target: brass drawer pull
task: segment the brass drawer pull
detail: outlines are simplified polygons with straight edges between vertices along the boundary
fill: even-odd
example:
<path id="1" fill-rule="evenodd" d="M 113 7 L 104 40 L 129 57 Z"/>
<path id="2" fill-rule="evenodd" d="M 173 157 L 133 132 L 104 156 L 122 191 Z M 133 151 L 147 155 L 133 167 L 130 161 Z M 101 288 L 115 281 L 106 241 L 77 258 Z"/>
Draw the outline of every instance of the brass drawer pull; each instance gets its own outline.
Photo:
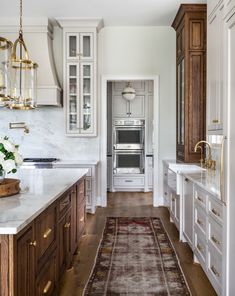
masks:
<path id="1" fill-rule="evenodd" d="M 197 219 L 197 223 L 201 226 L 205 225 L 204 224 L 200 219 Z"/>
<path id="2" fill-rule="evenodd" d="M 204 203 L 204 200 L 200 197 L 198 195 L 197 199 L 201 202 Z"/>
<path id="3" fill-rule="evenodd" d="M 221 244 L 220 241 L 218 241 L 212 234 L 211 239 L 215 244 L 220 245 Z"/>
<path id="4" fill-rule="evenodd" d="M 30 246 L 32 246 L 36 247 L 37 244 L 36 241 L 32 241 L 34 242 L 30 242 Z"/>
<path id="5" fill-rule="evenodd" d="M 203 250 L 203 248 L 198 244 L 197 243 L 197 248 L 201 253 Z"/>
<path id="6" fill-rule="evenodd" d="M 49 227 L 43 235 L 44 240 L 45 239 L 48 238 L 48 237 L 52 231 L 51 227 L 50 229 Z"/>
<path id="7" fill-rule="evenodd" d="M 212 265 L 211 268 L 212 272 L 218 277 L 220 277 L 220 275 L 217 271 L 215 267 Z"/>
<path id="8" fill-rule="evenodd" d="M 219 123 L 219 120 L 218 119 L 214 119 L 213 121 L 212 119 L 212 123 Z"/>
<path id="9" fill-rule="evenodd" d="M 212 211 L 212 213 L 219 217 L 220 217 L 220 213 L 213 208 L 211 211 Z"/>
<path id="10" fill-rule="evenodd" d="M 45 286 L 43 290 L 43 294 L 47 294 L 52 284 L 52 281 L 49 280 Z"/>
<path id="11" fill-rule="evenodd" d="M 70 228 L 71 223 L 70 222 L 66 222 L 64 226 L 64 228 Z"/>

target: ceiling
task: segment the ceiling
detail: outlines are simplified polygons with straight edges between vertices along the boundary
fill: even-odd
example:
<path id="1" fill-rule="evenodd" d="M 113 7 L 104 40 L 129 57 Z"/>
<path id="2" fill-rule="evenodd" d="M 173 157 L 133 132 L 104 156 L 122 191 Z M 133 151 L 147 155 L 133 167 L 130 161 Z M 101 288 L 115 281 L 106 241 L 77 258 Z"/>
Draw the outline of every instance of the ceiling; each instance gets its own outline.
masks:
<path id="1" fill-rule="evenodd" d="M 171 24 L 178 9 L 181 3 L 206 3 L 206 0 L 189 0 L 185 1 L 175 0 L 23 0 L 23 16 L 27 17 L 46 16 L 51 18 L 60 17 L 98 17 L 103 18 L 105 26 L 166 26 Z M 19 0 L 1 0 L 0 17 L 13 17 L 18 16 L 19 6 Z"/>

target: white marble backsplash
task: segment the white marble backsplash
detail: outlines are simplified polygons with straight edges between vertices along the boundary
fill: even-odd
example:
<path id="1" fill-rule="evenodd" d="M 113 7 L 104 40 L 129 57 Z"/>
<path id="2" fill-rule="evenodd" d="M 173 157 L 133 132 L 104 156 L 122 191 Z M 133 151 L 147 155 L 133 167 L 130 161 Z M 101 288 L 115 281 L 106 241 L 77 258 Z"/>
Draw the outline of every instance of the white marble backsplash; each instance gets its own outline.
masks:
<path id="1" fill-rule="evenodd" d="M 27 157 L 56 157 L 62 159 L 99 159 L 99 144 L 98 137 L 92 138 L 83 138 L 69 137 L 65 136 L 65 122 L 64 109 L 56 107 L 44 107 L 29 111 L 25 111 L 0 109 L 0 136 L 8 136 L 15 143 L 20 145 L 20 152 L 24 158 Z M 19 129 L 9 130 L 9 122 L 25 122 L 29 129 L 29 134 L 24 133 L 23 129 Z"/>

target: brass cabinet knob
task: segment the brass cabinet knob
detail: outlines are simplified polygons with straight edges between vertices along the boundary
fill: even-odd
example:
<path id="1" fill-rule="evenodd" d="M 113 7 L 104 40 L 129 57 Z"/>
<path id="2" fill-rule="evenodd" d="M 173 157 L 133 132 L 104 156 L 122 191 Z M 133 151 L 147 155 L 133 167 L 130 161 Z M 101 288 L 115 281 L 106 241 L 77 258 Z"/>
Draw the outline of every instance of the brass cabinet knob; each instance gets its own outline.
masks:
<path id="1" fill-rule="evenodd" d="M 213 214 L 219 217 L 220 217 L 220 213 L 216 210 L 213 208 L 211 211 Z"/>
<path id="2" fill-rule="evenodd" d="M 211 268 L 212 272 L 218 277 L 220 277 L 220 275 L 217 271 L 215 267 L 212 265 Z"/>
<path id="3" fill-rule="evenodd" d="M 80 220 L 80 222 L 83 222 L 84 221 L 84 217 L 83 216 Z"/>
<path id="4" fill-rule="evenodd" d="M 44 240 L 45 239 L 48 238 L 48 237 L 52 231 L 51 227 L 50 229 L 49 227 L 43 235 Z"/>
<path id="5" fill-rule="evenodd" d="M 70 222 L 66 222 L 64 226 L 64 228 L 70 228 L 71 223 Z"/>
<path id="6" fill-rule="evenodd" d="M 30 241 L 30 246 L 32 246 L 36 247 L 37 244 L 36 241 L 32 241 L 31 243 Z"/>
<path id="7" fill-rule="evenodd" d="M 43 290 L 43 294 L 47 294 L 52 284 L 52 281 L 49 280 L 45 286 Z"/>
<path id="8" fill-rule="evenodd" d="M 213 118 L 212 123 L 219 123 L 219 120 L 218 119 L 214 119 Z"/>

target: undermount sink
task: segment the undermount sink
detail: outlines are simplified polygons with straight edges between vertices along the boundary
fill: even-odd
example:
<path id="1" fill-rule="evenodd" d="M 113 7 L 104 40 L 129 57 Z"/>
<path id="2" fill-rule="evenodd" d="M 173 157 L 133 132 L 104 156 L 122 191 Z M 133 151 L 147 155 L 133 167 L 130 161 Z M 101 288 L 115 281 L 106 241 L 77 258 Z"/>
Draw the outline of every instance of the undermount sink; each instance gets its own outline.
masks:
<path id="1" fill-rule="evenodd" d="M 197 165 L 185 164 L 169 164 L 169 169 L 176 173 L 187 172 L 197 172 L 204 171 L 207 170 Z"/>

